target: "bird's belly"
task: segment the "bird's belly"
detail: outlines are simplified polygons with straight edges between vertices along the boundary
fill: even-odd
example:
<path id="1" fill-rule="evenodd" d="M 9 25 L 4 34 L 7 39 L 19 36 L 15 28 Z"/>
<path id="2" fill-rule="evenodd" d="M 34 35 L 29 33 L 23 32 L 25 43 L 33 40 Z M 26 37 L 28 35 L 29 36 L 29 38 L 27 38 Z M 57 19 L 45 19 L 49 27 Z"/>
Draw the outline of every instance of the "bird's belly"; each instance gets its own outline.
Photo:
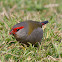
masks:
<path id="1" fill-rule="evenodd" d="M 34 44 L 41 41 L 41 40 L 43 36 L 43 32 L 42 28 L 38 28 L 36 29 L 29 35 L 24 37 L 18 38 L 16 39 L 21 43 L 23 43 L 27 45 L 29 43 L 27 42 Z"/>

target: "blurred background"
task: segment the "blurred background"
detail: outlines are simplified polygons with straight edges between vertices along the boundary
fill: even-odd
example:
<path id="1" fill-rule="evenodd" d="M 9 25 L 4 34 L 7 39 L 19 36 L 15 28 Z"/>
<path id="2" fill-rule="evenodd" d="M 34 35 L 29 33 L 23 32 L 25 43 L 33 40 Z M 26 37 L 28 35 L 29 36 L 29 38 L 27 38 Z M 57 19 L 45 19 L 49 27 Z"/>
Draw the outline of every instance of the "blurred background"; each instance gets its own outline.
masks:
<path id="1" fill-rule="evenodd" d="M 55 62 L 53 61 L 61 62 L 62 60 L 62 0 L 0 0 L 0 62 L 18 62 L 16 61 L 23 62 L 28 62 L 26 61 L 33 62 Z M 29 46 L 31 47 L 27 47 L 27 45 L 25 48 L 18 43 L 15 39 L 15 38 L 9 35 L 9 32 L 13 25 L 22 21 L 26 21 L 25 20 L 41 21 L 48 20 L 49 22 L 48 24 L 43 27 L 44 32 L 44 36 L 42 42 L 41 41 L 41 46 L 38 47 L 40 48 L 36 48 L 31 45 Z"/>

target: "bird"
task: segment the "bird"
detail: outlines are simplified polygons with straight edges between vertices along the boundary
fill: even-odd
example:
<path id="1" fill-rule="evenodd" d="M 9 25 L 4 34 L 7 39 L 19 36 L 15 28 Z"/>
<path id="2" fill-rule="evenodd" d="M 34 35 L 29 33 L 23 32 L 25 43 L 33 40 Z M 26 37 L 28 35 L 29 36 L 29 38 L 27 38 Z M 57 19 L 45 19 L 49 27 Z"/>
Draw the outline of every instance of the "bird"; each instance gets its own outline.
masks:
<path id="1" fill-rule="evenodd" d="M 37 21 L 27 20 L 19 23 L 17 23 L 17 24 L 13 26 L 9 33 L 9 34 L 13 35 L 16 39 L 18 41 L 20 42 L 18 43 L 26 44 L 28 46 L 30 42 L 33 46 L 34 45 L 39 42 L 40 44 L 43 37 L 43 31 L 42 26 L 48 23 L 48 21 L 39 22 Z"/>

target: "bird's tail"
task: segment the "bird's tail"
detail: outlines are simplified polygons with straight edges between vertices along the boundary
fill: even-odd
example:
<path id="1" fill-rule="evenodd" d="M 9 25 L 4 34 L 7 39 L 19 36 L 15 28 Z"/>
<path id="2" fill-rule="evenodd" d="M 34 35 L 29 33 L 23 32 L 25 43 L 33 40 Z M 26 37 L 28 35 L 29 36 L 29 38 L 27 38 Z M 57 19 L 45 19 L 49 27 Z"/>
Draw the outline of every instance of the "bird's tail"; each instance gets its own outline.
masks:
<path id="1" fill-rule="evenodd" d="M 45 21 L 41 22 L 42 25 L 44 25 L 48 23 L 48 21 Z"/>

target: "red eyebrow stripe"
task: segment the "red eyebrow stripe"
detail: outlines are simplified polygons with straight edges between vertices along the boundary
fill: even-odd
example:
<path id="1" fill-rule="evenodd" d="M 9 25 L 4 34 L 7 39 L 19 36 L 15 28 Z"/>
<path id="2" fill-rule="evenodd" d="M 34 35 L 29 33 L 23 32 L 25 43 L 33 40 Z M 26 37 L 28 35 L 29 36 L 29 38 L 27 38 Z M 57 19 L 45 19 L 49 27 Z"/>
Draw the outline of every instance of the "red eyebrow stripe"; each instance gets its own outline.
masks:
<path id="1" fill-rule="evenodd" d="M 13 30 L 17 29 L 21 29 L 25 27 L 23 26 L 15 28 Z"/>

